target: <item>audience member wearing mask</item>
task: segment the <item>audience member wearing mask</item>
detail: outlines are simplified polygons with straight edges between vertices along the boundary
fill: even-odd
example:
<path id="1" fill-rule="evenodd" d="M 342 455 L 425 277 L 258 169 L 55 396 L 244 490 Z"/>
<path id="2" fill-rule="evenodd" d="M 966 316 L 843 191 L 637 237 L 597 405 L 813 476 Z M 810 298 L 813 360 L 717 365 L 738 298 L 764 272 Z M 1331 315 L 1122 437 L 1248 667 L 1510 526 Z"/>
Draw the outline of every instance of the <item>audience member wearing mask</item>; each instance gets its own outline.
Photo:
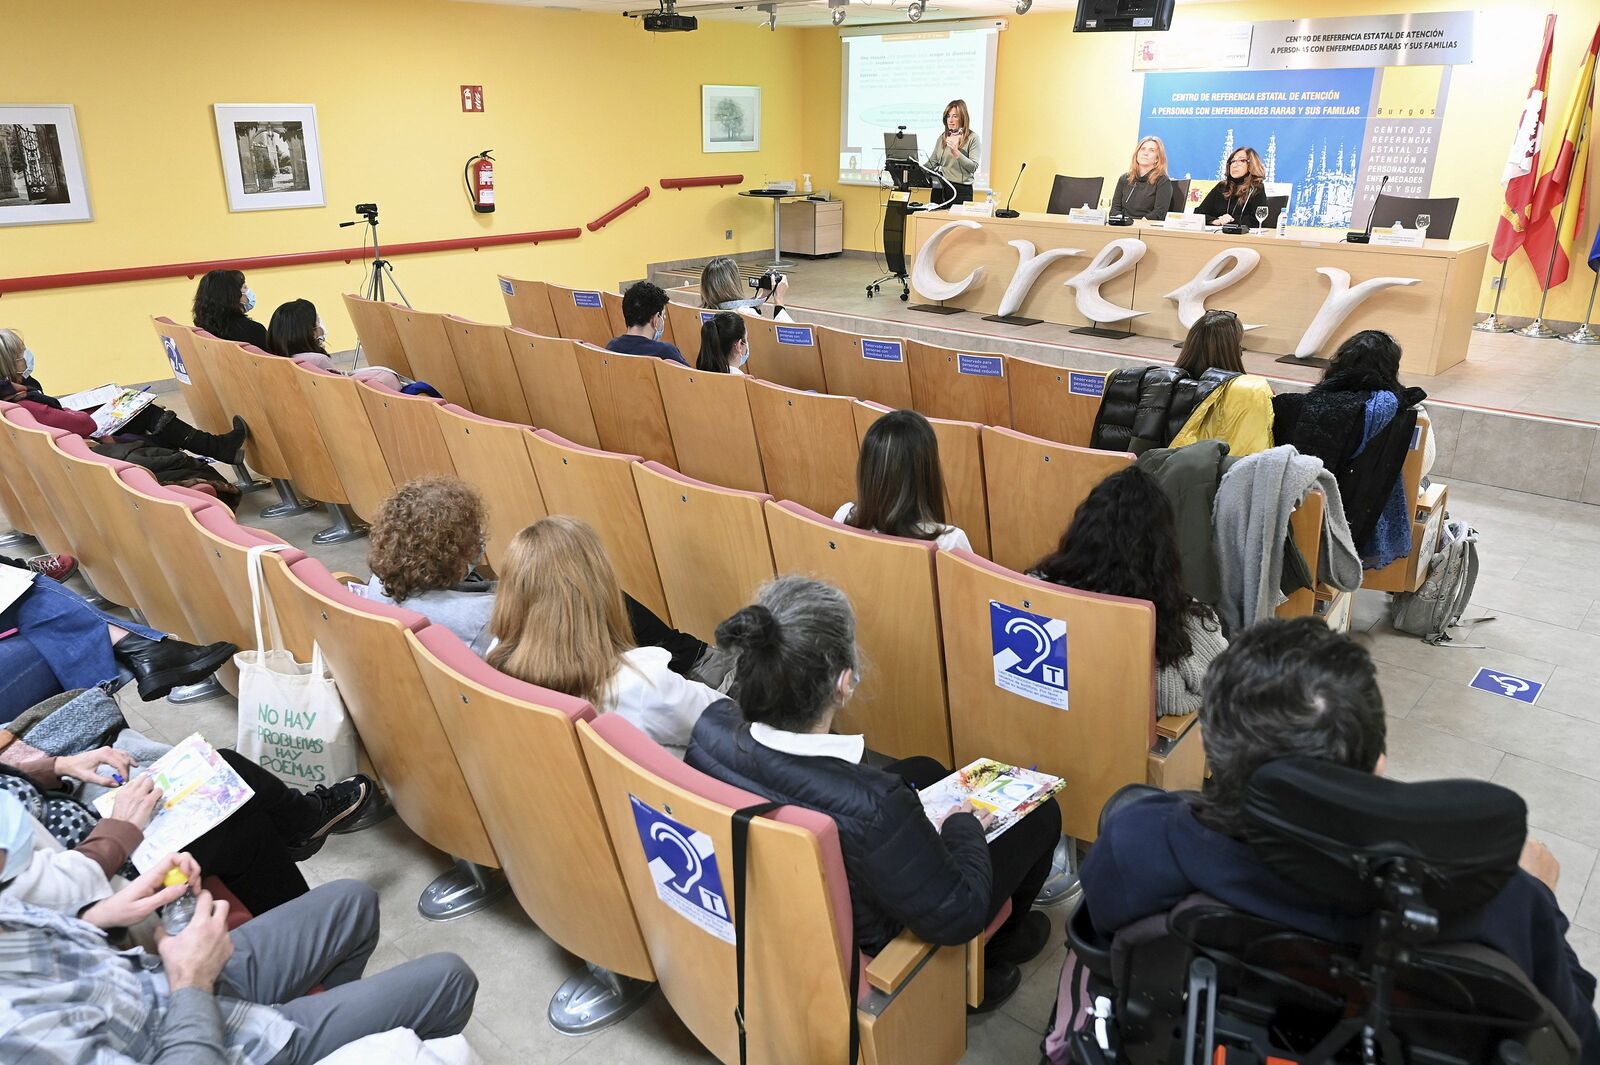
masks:
<path id="1" fill-rule="evenodd" d="M 688 365 L 677 346 L 662 341 L 666 320 L 665 310 L 669 300 L 664 290 L 649 281 L 636 283 L 624 293 L 622 303 L 626 332 L 612 339 L 607 345 L 608 350 L 623 354 L 655 357 Z"/>
<path id="2" fill-rule="evenodd" d="M 326 329 L 317 308 L 310 300 L 296 299 L 280 305 L 271 317 L 267 331 L 267 340 L 264 350 L 275 355 L 291 358 L 330 373 L 343 374 L 326 351 Z M 386 366 L 368 366 L 351 369 L 348 376 L 398 391 L 413 382 Z"/>
<path id="3" fill-rule="evenodd" d="M 203 275 L 197 287 L 192 310 L 193 324 L 215 337 L 254 345 L 265 350 L 268 342 L 267 329 L 247 316 L 256 307 L 256 297 L 247 284 L 244 273 L 236 270 L 212 270 Z"/>
<path id="4" fill-rule="evenodd" d="M 750 357 L 747 333 L 742 316 L 733 312 L 720 312 L 702 324 L 699 354 L 696 361 L 696 368 L 702 372 L 744 375 L 743 367 Z"/>

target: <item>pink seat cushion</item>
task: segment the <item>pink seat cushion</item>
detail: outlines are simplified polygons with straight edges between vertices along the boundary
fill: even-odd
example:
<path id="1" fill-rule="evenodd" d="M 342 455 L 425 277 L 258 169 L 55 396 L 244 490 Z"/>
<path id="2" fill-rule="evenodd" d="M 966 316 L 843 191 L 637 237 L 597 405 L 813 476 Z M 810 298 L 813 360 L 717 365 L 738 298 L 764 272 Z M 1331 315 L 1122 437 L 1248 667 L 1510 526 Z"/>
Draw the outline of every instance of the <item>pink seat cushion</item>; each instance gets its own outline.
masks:
<path id="1" fill-rule="evenodd" d="M 535 431 L 536 436 L 562 447 L 581 453 L 591 455 L 621 458 L 631 462 L 642 462 L 641 456 L 610 452 L 577 444 L 546 429 L 540 429 Z"/>
<path id="2" fill-rule="evenodd" d="M 52 439 L 58 439 L 63 436 L 74 435 L 62 429 L 47 427 L 39 423 L 27 409 L 19 405 L 9 405 L 9 409 L 4 412 L 4 417 L 13 424 L 21 428 L 48 433 Z"/>
<path id="3" fill-rule="evenodd" d="M 643 462 L 644 467 L 670 480 L 682 483 L 686 486 L 730 494 L 735 494 L 763 501 L 770 500 L 774 497 L 767 493 L 727 488 L 687 476 L 656 461 L 652 460 Z"/>
<path id="4" fill-rule="evenodd" d="M 511 698 L 562 712 L 572 721 L 595 719 L 595 713 L 591 705 L 585 700 L 521 681 L 497 670 L 475 654 L 468 645 L 445 626 L 431 624 L 417 633 L 418 640 L 429 653 L 448 669 L 483 687 Z"/>
<path id="5" fill-rule="evenodd" d="M 363 598 L 352 593 L 328 571 L 318 559 L 307 556 L 290 566 L 290 572 L 307 587 L 344 608 L 353 612 L 377 616 L 391 620 L 412 631 L 422 630 L 428 623 L 426 617 L 411 610 Z"/>
<path id="6" fill-rule="evenodd" d="M 456 416 L 486 424 L 518 429 L 531 429 L 527 425 L 490 418 L 472 411 L 453 403 L 446 402 L 443 409 Z"/>
<path id="7" fill-rule="evenodd" d="M 130 464 L 127 468 L 118 471 L 118 477 L 132 489 L 146 495 L 166 501 L 179 503 L 196 513 L 219 504 L 216 499 L 185 489 L 160 485 L 151 472 L 142 467 Z"/>
<path id="8" fill-rule="evenodd" d="M 89 446 L 87 440 L 70 434 L 64 438 L 58 438 L 56 442 L 58 449 L 75 458 L 107 466 L 118 472 L 131 468 L 137 468 L 135 464 L 104 456 Z"/>
<path id="9" fill-rule="evenodd" d="M 319 375 L 325 376 L 336 377 L 341 375 L 325 369 L 319 366 L 315 363 L 297 355 L 293 360 L 294 365 L 305 371 Z"/>
<path id="10" fill-rule="evenodd" d="M 687 765 L 618 714 L 600 714 L 592 724 L 596 732 L 620 754 L 647 773 L 675 786 L 733 810 L 768 801 L 763 797 L 722 782 Z M 764 816 L 804 829 L 816 836 L 836 926 L 839 931 L 840 958 L 848 958 L 855 948 L 853 915 L 849 885 L 839 844 L 837 824 L 828 815 L 799 806 L 786 805 Z M 724 869 L 726 887 L 731 891 L 733 870 Z"/>
<path id="11" fill-rule="evenodd" d="M 307 557 L 304 552 L 288 546 L 286 541 L 268 532 L 239 524 L 227 507 L 210 507 L 196 514 L 196 519 L 199 524 L 220 539 L 245 549 L 256 546 L 273 545 L 283 545 L 289 549 L 275 552 L 288 566 Z"/>

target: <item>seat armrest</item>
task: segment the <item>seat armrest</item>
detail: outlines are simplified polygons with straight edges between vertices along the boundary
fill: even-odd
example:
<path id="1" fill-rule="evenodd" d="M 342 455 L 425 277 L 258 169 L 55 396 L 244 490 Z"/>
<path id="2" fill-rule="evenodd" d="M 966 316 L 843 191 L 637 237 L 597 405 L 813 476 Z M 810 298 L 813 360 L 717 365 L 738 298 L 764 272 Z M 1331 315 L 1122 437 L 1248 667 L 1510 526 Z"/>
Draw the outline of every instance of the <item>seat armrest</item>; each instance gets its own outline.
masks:
<path id="1" fill-rule="evenodd" d="M 904 930 L 865 966 L 866 980 L 873 988 L 886 994 L 894 994 L 907 979 L 914 973 L 922 961 L 936 948 L 922 940 L 909 930 Z"/>
<path id="2" fill-rule="evenodd" d="M 1436 481 L 1431 483 L 1420 494 L 1417 501 L 1417 511 L 1432 511 L 1442 500 L 1449 486 Z"/>

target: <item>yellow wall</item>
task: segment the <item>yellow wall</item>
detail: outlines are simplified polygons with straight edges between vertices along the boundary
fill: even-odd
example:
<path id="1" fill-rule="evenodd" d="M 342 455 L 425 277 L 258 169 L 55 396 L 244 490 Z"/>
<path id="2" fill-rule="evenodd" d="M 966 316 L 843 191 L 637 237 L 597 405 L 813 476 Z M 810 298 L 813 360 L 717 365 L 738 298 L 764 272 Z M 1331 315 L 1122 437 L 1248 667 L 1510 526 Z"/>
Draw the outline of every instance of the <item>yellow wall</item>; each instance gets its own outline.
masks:
<path id="1" fill-rule="evenodd" d="M 1179 6 L 1174 33 L 1191 21 L 1248 21 L 1415 10 L 1481 10 L 1474 63 L 1454 68 L 1432 186 L 1435 195 L 1460 195 L 1454 238 L 1490 240 L 1504 199 L 1499 177 L 1531 79 L 1546 10 L 1558 13 L 1548 121 L 1560 122 L 1578 61 L 1595 30 L 1595 0 L 1522 0 L 1475 5 L 1455 0 L 1343 0 L 1337 5 L 1306 4 L 1305 0 L 1248 0 L 1244 2 Z M 1054 174 L 1113 175 L 1125 167 L 1138 134 L 1142 75 L 1132 71 L 1132 42 L 1126 34 L 1073 34 L 1071 14 L 1032 14 L 1008 19 L 1010 28 L 1000 35 L 993 129 L 990 134 L 994 180 L 1004 193 L 1023 161 L 1029 165 L 1014 206 L 1023 210 L 1043 210 Z M 840 50 L 834 30 L 811 30 L 804 45 L 808 96 L 805 120 L 805 168 L 828 181 L 846 200 L 846 246 L 867 250 L 875 246 L 879 209 L 876 189 L 837 186 Z M 1546 317 L 1574 321 L 1583 315 L 1594 274 L 1584 265 L 1574 265 L 1568 282 L 1551 293 Z M 1511 261 L 1501 314 L 1532 316 L 1540 295 L 1526 258 L 1520 251 Z M 1600 168 L 1591 138 L 1590 205 L 1573 259 L 1582 264 L 1600 219 Z M 1479 302 L 1484 311 L 1493 301 L 1490 279 L 1499 267 L 1491 261 Z M 944 101 L 929 101 L 935 112 Z"/>
<path id="2" fill-rule="evenodd" d="M 382 240 L 398 242 L 582 226 L 648 183 L 652 196 L 611 226 L 571 242 L 397 258 L 396 275 L 415 306 L 504 322 L 496 271 L 604 287 L 641 274 L 650 262 L 770 247 L 770 206 L 734 197 L 732 188 L 665 192 L 656 183 L 663 177 L 743 172 L 749 182 L 791 174 L 800 167 L 801 32 L 709 21 L 695 34 L 653 36 L 623 17 L 430 0 L 286 0 L 226 7 L 194 0 L 141 4 L 95 0 L 70 5 L 6 4 L 5 36 L 28 47 L 6 49 L 0 102 L 75 104 L 95 221 L 0 229 L 0 276 L 13 277 L 345 247 L 359 243 L 360 229 L 337 229 L 357 201 L 379 202 Z M 0 324 L 21 329 L 38 356 L 43 383 L 59 393 L 112 380 L 137 381 L 169 376 L 147 316 L 161 312 L 186 321 L 194 282 L 178 279 L 0 296 Z M 211 104 L 261 101 L 317 104 L 328 207 L 234 214 L 227 210 Z M 319 304 L 337 346 L 354 344 L 338 294 L 359 288 L 362 266 L 336 263 L 250 273 L 263 324 L 277 303 L 303 295 Z M 702 154 L 699 101 L 702 82 L 763 86 L 761 154 Z M 493 147 L 500 209 L 487 217 L 471 212 L 460 176 L 467 157 Z M 485 85 L 486 113 L 462 114 L 456 94 L 461 83 Z"/>

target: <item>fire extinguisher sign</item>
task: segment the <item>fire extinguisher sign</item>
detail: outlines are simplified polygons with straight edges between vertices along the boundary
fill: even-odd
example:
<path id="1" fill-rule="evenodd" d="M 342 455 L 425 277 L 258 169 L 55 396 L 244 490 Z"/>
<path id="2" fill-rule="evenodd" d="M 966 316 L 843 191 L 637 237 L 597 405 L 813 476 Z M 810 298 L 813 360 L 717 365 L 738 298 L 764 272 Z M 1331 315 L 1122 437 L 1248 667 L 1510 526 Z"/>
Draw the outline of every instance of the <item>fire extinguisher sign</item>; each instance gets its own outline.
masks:
<path id="1" fill-rule="evenodd" d="M 462 112 L 484 112 L 483 86 L 479 85 L 462 85 L 460 89 Z"/>

